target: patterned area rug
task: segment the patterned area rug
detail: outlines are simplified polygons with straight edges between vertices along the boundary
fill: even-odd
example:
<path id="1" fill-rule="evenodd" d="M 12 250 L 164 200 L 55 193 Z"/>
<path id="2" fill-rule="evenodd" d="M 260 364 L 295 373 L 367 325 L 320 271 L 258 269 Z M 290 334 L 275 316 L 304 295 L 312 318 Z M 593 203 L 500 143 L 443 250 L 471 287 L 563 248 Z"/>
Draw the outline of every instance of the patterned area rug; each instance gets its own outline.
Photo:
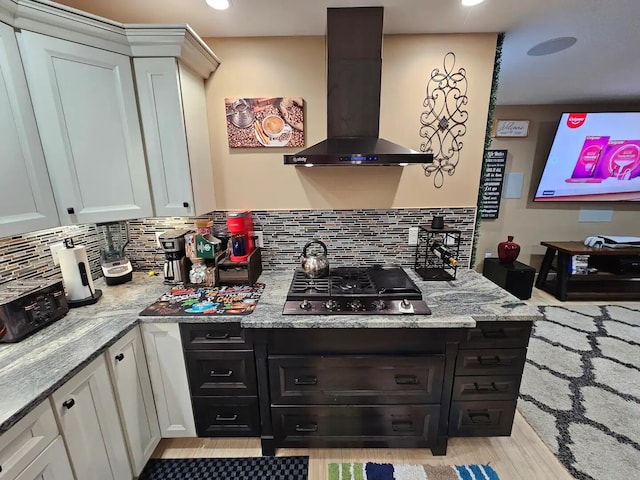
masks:
<path id="1" fill-rule="evenodd" d="M 205 458 L 183 459 L 151 459 L 145 467 L 138 480 L 231 480 L 307 480 L 308 466 L 308 457 L 258 457 L 254 458 Z"/>
<path id="2" fill-rule="evenodd" d="M 546 319 L 536 322 L 530 343 L 518 403 L 518 409 L 574 477 L 580 480 L 606 480 L 639 478 L 640 472 L 640 305 L 631 303 L 626 306 L 596 306 L 592 305 L 559 307 L 553 306 L 539 307 Z"/>
<path id="3" fill-rule="evenodd" d="M 360 463 L 334 463 L 329 465 L 328 472 L 328 480 L 499 480 L 497 473 L 488 465 L 431 466 L 427 465 L 395 464 Z"/>

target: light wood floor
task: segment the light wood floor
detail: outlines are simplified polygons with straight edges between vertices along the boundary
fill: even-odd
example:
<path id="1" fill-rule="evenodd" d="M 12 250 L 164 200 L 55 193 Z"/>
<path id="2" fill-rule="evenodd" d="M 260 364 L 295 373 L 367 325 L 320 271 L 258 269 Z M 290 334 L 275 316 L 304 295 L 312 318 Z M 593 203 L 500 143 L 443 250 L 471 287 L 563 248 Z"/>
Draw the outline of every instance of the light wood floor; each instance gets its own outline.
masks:
<path id="1" fill-rule="evenodd" d="M 511 437 L 475 438 L 458 438 L 450 440 L 447 456 L 434 457 L 427 449 L 281 449 L 277 450 L 277 456 L 293 456 L 300 455 L 309 456 L 309 480 L 326 480 L 328 463 L 357 462 L 368 462 L 427 464 L 435 465 L 446 464 L 490 464 L 498 473 L 501 480 L 569 480 L 573 479 L 520 414 L 517 412 Z M 154 458 L 251 457 L 261 456 L 260 441 L 256 438 L 211 439 L 196 438 L 185 439 L 163 439 L 153 455 Z"/>
<path id="2" fill-rule="evenodd" d="M 573 476 L 569 474 L 522 416 L 517 411 L 511 437 L 473 438 L 458 438 L 450 440 L 447 456 L 435 458 L 427 449 L 278 449 L 277 456 L 301 455 L 309 456 L 309 480 L 326 480 L 328 463 L 357 462 L 373 462 L 427 464 L 483 464 L 490 463 L 497 471 L 501 480 L 572 480 Z M 155 458 L 249 457 L 261 456 L 260 441 L 256 438 L 211 439 L 196 438 L 186 439 L 163 439 L 152 456 Z M 574 305 L 595 304 L 595 302 L 561 302 L 548 293 L 534 288 L 532 298 L 527 302 L 533 305 Z M 604 304 L 610 304 L 614 302 L 600 302 Z"/>

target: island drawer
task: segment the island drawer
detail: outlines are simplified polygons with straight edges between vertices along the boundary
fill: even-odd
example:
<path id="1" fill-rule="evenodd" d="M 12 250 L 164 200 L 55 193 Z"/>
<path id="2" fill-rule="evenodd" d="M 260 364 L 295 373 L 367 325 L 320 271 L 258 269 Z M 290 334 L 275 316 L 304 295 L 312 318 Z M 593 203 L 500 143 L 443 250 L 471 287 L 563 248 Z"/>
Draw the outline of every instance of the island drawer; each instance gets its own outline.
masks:
<path id="1" fill-rule="evenodd" d="M 440 355 L 399 357 L 395 356 L 269 356 L 269 367 L 272 404 L 388 404 L 439 403 L 441 398 L 444 369 L 444 356 Z"/>
<path id="2" fill-rule="evenodd" d="M 260 421 L 257 397 L 221 397 L 217 398 L 205 397 L 192 397 L 192 401 L 198 437 L 247 436 L 260 436 Z"/>
<path id="3" fill-rule="evenodd" d="M 511 433 L 517 400 L 507 401 L 484 401 L 477 401 L 453 402 L 451 406 L 449 429 L 449 434 L 451 437 L 498 436 L 509 436 Z"/>
<path id="4" fill-rule="evenodd" d="M 197 324 L 192 324 L 182 323 L 180 326 L 181 337 L 184 350 L 206 350 L 215 349 L 220 350 L 250 348 L 252 347 L 251 343 L 245 338 L 245 331 L 241 328 L 239 323 L 219 323 L 213 324 L 209 323 Z"/>
<path id="5" fill-rule="evenodd" d="M 527 349 L 480 349 L 478 350 L 463 350 L 459 351 L 456 363 L 456 376 L 463 375 L 520 375 L 524 367 Z"/>
<path id="6" fill-rule="evenodd" d="M 506 400 L 517 399 L 519 391 L 521 376 L 517 375 L 511 375 L 509 376 L 457 376 L 454 381 L 453 392 L 453 400 Z"/>
<path id="7" fill-rule="evenodd" d="M 256 395 L 256 378 L 254 356 L 253 351 L 238 351 L 228 350 L 226 351 L 186 351 L 185 356 L 189 383 L 192 396 Z"/>
<path id="8" fill-rule="evenodd" d="M 434 442 L 437 432 L 440 406 L 403 405 L 401 406 L 328 406 L 272 407 L 272 414 L 275 438 L 287 442 L 304 441 L 304 445 L 326 445 L 337 444 L 346 445 L 350 442 L 367 441 L 379 441 L 389 437 L 425 439 L 428 444 Z M 318 443 L 313 443 L 314 438 Z"/>
<path id="9" fill-rule="evenodd" d="M 521 321 L 517 322 L 479 322 L 475 328 L 465 330 L 465 337 L 460 346 L 461 349 L 491 348 L 510 348 L 527 347 L 532 329 L 532 322 L 526 321 Z"/>

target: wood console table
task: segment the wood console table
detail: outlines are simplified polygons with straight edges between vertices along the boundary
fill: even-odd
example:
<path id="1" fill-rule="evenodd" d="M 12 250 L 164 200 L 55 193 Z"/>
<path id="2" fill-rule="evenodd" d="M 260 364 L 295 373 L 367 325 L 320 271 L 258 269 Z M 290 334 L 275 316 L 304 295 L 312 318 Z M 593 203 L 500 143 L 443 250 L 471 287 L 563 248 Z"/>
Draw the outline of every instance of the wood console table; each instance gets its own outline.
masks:
<path id="1" fill-rule="evenodd" d="M 640 300 L 640 274 L 630 275 L 617 275 L 605 272 L 581 275 L 572 275 L 569 271 L 571 257 L 575 255 L 606 256 L 631 256 L 640 255 L 640 248 L 595 248 L 586 246 L 581 242 L 574 241 L 570 242 L 540 242 L 547 248 L 535 286 L 552 294 L 561 301 L 572 300 Z M 547 280 L 555 255 L 557 254 L 557 274 L 555 280 Z"/>

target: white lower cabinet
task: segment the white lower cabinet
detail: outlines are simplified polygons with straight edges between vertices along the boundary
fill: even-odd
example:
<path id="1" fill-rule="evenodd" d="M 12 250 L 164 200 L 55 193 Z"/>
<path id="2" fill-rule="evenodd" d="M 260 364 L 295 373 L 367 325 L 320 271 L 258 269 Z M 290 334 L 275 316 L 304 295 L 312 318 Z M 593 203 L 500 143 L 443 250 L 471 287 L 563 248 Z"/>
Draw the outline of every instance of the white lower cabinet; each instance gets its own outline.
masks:
<path id="1" fill-rule="evenodd" d="M 139 328 L 137 326 L 107 350 L 107 361 L 116 395 L 116 399 L 121 418 L 134 475 L 138 477 L 160 440 L 160 431 L 143 347 Z"/>
<path id="2" fill-rule="evenodd" d="M 185 437 L 197 437 L 196 432 L 184 357 L 178 323 L 145 323 L 141 325 L 147 360 L 162 438 Z"/>
<path id="3" fill-rule="evenodd" d="M 17 478 L 24 478 L 20 475 L 30 464 L 36 460 L 59 435 L 54 416 L 49 402 L 45 401 L 38 406 L 0 437 L 0 480 L 13 480 Z M 61 462 L 66 464 L 68 469 L 68 460 L 63 446 Z M 59 478 L 73 478 L 69 476 Z"/>
<path id="4" fill-rule="evenodd" d="M 50 396 L 55 416 L 65 441 L 76 480 L 130 480 L 132 475 L 119 416 L 104 356 L 100 356 Z"/>
<path id="5" fill-rule="evenodd" d="M 73 475 L 64 446 L 62 437 L 58 436 L 26 469 L 16 477 L 15 480 L 73 480 Z"/>

